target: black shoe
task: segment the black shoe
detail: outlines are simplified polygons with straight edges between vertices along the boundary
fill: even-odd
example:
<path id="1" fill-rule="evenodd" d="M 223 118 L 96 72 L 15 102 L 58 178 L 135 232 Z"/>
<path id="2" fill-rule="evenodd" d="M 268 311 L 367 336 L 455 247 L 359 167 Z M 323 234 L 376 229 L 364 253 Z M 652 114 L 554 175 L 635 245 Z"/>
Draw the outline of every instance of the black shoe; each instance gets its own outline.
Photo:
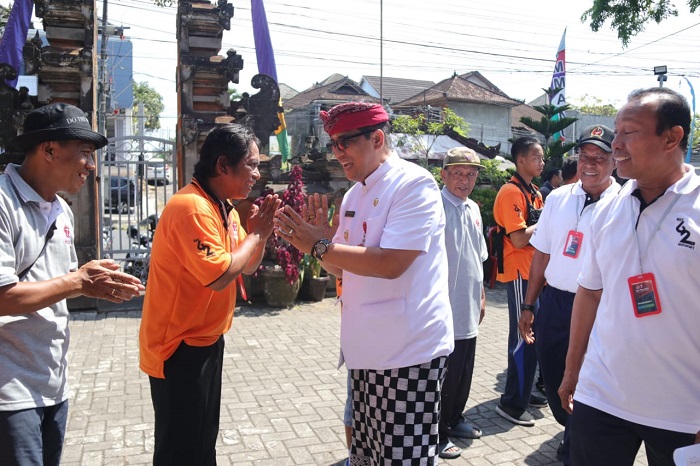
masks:
<path id="1" fill-rule="evenodd" d="M 543 382 L 538 380 L 535 384 L 535 386 L 536 390 L 543 396 L 546 397 L 546 391 L 545 386 Z"/>
<path id="2" fill-rule="evenodd" d="M 525 426 L 530 427 L 535 425 L 532 415 L 528 412 L 524 410 L 520 410 L 503 405 L 499 403 L 495 411 L 498 415 L 507 420 L 517 425 Z"/>
<path id="3" fill-rule="evenodd" d="M 544 408 L 548 406 L 548 403 L 546 398 L 540 396 L 535 394 L 531 394 L 530 400 L 529 402 L 529 406 L 539 408 Z"/>

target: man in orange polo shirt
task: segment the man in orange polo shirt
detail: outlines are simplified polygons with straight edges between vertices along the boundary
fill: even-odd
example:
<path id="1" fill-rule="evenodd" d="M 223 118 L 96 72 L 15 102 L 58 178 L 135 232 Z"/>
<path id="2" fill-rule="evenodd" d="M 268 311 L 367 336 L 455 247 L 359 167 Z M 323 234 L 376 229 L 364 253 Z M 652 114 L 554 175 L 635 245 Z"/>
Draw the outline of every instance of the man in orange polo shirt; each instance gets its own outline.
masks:
<path id="1" fill-rule="evenodd" d="M 247 234 L 229 199 L 246 199 L 259 177 L 259 142 L 250 129 L 238 124 L 216 126 L 207 136 L 194 169 L 193 180 L 170 199 L 161 215 L 154 239 L 140 331 L 140 368 L 149 375 L 155 418 L 154 465 L 216 465 L 215 447 L 218 434 L 225 332 L 230 329 L 236 300 L 236 283 L 242 283 L 242 273 L 251 274 L 256 270 L 262 258 L 266 241 L 273 230 L 272 218 L 280 203 L 276 196 L 268 195 L 260 208 L 255 208 L 247 220 Z"/>
<path id="2" fill-rule="evenodd" d="M 540 175 L 544 166 L 542 145 L 535 138 L 526 136 L 517 139 L 512 145 L 511 154 L 517 170 L 512 178 L 499 190 L 494 203 L 494 218 L 499 227 L 499 235 L 502 235 L 503 250 L 499 263 L 499 273 L 496 280 L 507 284 L 509 315 L 508 365 L 505 389 L 496 411 L 498 415 L 515 424 L 526 426 L 534 426 L 533 416 L 527 411 L 528 406 L 542 407 L 546 406 L 546 399 L 532 394 L 532 386 L 537 365 L 536 354 L 532 345 L 526 345 L 520 336 L 518 325 L 522 303 L 526 292 L 530 267 L 535 250 L 529 243 L 543 206 L 543 199 L 536 186 L 532 184 L 532 179 Z"/>

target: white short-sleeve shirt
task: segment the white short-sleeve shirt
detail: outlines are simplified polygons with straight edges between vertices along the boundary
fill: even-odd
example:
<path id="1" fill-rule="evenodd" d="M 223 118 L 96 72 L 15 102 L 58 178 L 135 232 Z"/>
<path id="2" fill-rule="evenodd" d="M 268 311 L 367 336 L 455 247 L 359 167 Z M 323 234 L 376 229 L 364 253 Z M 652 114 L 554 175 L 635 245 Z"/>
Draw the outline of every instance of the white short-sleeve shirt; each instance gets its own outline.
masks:
<path id="1" fill-rule="evenodd" d="M 445 218 L 439 189 L 430 173 L 415 164 L 402 160 L 393 152 L 390 157 L 363 182 L 356 183 L 345 196 L 341 206 L 339 226 L 333 242 L 348 245 L 422 251 L 404 274 L 395 279 L 382 279 L 343 272 L 343 311 L 341 319 L 341 348 L 348 369 L 392 369 L 426 363 L 437 357 L 450 354 L 454 345 L 451 313 L 447 288 L 447 264 L 444 239 Z"/>
<path id="2" fill-rule="evenodd" d="M 31 265 L 31 269 L 22 280 L 32 282 L 42 281 L 64 275 L 78 266 L 74 243 L 73 214 L 65 201 L 58 197 L 52 202 L 47 202 L 21 178 L 14 165 L 8 165 L 5 174 L 0 175 L 0 287 L 19 282 L 18 274 Z M 69 344 L 69 313 L 64 299 L 47 307 L 28 314 L 0 316 L 0 411 L 11 411 L 56 405 L 66 400 L 69 395 L 67 382 L 67 361 L 66 356 Z M 55 228 L 50 239 L 46 242 L 47 231 L 55 220 Z M 41 253 L 45 241 L 46 249 Z"/>
<path id="3" fill-rule="evenodd" d="M 535 231 L 530 242 L 537 250 L 550 256 L 548 265 L 545 271 L 545 275 L 548 285 L 564 291 L 575 293 L 578 287 L 577 279 L 582 267 L 584 253 L 591 238 L 590 224 L 593 210 L 600 201 L 586 205 L 587 193 L 583 190 L 581 180 L 573 184 L 563 186 L 552 191 L 549 195 Z M 572 254 L 565 254 L 566 248 L 570 246 L 572 229 L 581 235 L 578 253 L 574 258 Z M 601 200 L 607 196 L 617 194 L 621 186 L 611 177 L 611 184 L 601 195 Z"/>
<path id="4" fill-rule="evenodd" d="M 631 194 L 638 187 L 634 180 L 628 181 L 618 195 L 607 198 L 596 208 L 591 225 L 593 239 L 585 256 L 578 284 L 590 290 L 603 290 L 575 394 L 575 400 L 626 420 L 648 426 L 680 432 L 695 433 L 700 429 L 700 311 L 697 306 L 700 293 L 700 179 L 691 166 L 685 165 L 686 174 L 640 214 L 640 200 Z M 662 313 L 640 317 L 635 316 L 628 279 L 640 274 L 640 257 L 642 272 L 654 274 Z M 642 252 L 640 256 L 634 232 L 636 222 L 636 229 Z"/>

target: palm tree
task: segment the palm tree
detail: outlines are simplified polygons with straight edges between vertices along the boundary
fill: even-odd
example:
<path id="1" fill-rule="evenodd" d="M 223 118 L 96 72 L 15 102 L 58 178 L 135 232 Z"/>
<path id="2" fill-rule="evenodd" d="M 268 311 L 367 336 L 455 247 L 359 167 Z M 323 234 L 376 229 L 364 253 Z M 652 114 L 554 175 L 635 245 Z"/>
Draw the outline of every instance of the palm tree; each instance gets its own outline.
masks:
<path id="1" fill-rule="evenodd" d="M 571 150 L 576 144 L 572 142 L 565 142 L 561 140 L 550 141 L 555 134 L 562 131 L 578 120 L 577 118 L 561 116 L 556 120 L 551 120 L 556 116 L 561 114 L 571 109 L 571 105 L 556 106 L 550 103 L 552 99 L 562 88 L 550 88 L 542 90 L 547 94 L 549 103 L 532 107 L 544 116 L 539 120 L 535 120 L 529 117 L 521 117 L 519 121 L 544 136 L 545 141 L 544 148 L 545 160 L 549 167 L 561 167 L 564 154 Z"/>

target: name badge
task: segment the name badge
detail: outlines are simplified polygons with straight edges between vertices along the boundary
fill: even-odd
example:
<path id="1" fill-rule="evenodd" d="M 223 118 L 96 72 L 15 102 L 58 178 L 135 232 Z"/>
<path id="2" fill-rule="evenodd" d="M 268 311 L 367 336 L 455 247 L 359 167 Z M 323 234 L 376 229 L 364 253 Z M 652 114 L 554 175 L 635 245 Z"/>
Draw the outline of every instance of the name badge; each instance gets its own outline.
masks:
<path id="1" fill-rule="evenodd" d="M 636 317 L 640 318 L 661 313 L 662 309 L 653 273 L 647 273 L 640 275 L 628 278 L 628 283 L 634 311 Z"/>
<path id="2" fill-rule="evenodd" d="M 580 247 L 582 243 L 583 239 L 583 233 L 574 230 L 570 230 L 568 234 L 563 253 L 564 256 L 570 257 L 576 259 L 580 252 Z"/>

